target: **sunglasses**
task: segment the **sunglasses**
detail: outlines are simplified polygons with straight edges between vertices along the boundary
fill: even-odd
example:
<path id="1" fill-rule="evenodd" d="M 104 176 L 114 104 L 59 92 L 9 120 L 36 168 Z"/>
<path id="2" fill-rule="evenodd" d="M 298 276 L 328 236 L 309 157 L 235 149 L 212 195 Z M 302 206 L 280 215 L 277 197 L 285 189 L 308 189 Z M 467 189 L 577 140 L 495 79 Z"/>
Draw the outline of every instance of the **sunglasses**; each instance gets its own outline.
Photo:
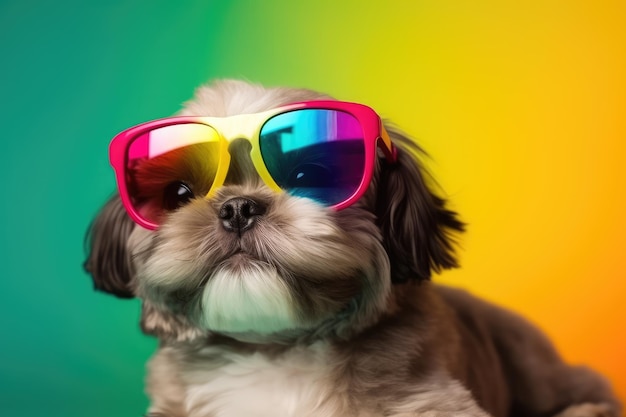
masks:
<path id="1" fill-rule="evenodd" d="M 348 207 L 364 194 L 372 178 L 378 147 L 390 163 L 396 160 L 396 150 L 378 115 L 370 108 L 362 104 L 334 101 L 308 101 L 284 106 L 264 112 L 226 117 L 171 117 L 148 122 L 130 128 L 116 135 L 110 144 L 110 161 L 115 171 L 120 196 L 127 212 L 136 223 L 148 229 L 156 230 L 167 214 L 197 196 L 210 197 L 224 182 L 230 166 L 229 144 L 236 139 L 247 139 L 251 145 L 250 156 L 257 173 L 267 186 L 274 190 L 311 199 L 325 206 L 338 210 Z"/>

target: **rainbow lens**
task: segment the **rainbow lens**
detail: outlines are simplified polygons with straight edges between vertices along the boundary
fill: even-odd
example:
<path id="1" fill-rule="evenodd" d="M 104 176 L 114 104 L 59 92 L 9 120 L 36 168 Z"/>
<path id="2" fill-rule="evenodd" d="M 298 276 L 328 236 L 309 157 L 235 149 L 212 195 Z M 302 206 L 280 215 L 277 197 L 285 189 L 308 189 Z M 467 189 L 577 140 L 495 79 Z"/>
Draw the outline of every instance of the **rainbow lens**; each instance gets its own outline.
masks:
<path id="1" fill-rule="evenodd" d="M 365 166 L 365 147 L 363 130 L 358 120 L 349 113 L 335 110 L 319 109 L 299 109 L 277 115 L 269 119 L 261 128 L 259 141 L 261 154 L 268 171 L 278 186 L 293 195 L 312 199 L 328 206 L 336 205 L 350 198 L 358 189 L 364 176 Z"/>
<path id="2" fill-rule="evenodd" d="M 126 183 L 131 203 L 138 214 L 151 222 L 160 223 L 166 213 L 179 207 L 195 195 L 205 195 L 212 186 L 218 168 L 220 143 L 219 134 L 212 128 L 203 124 L 185 123 L 159 127 L 143 133 L 133 139 L 127 151 L 126 166 Z"/>

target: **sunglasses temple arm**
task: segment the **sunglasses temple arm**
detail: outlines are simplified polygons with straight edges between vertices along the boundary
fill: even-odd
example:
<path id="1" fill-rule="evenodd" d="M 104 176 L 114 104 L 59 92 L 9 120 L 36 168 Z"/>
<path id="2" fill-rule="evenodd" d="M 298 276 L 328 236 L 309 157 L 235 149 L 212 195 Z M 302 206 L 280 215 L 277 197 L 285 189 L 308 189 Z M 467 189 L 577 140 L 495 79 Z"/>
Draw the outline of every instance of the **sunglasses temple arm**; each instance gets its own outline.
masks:
<path id="1" fill-rule="evenodd" d="M 384 125 L 381 120 L 380 124 L 380 128 L 381 136 L 378 140 L 378 147 L 383 151 L 388 162 L 396 162 L 397 158 L 397 149 L 393 143 Z"/>

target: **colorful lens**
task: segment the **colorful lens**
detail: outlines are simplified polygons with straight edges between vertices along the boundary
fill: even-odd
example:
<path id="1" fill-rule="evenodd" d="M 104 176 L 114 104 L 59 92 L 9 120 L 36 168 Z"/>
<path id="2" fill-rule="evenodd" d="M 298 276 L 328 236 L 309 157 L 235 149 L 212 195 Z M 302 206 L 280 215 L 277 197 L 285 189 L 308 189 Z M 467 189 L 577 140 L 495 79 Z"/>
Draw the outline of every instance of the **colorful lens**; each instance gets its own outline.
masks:
<path id="1" fill-rule="evenodd" d="M 259 142 L 260 149 L 263 160 L 269 173 L 279 187 L 293 195 L 312 199 L 329 206 L 338 204 L 350 198 L 357 190 L 363 178 L 365 169 L 365 146 L 363 130 L 358 120 L 349 113 L 335 110 L 317 109 L 300 109 L 277 115 L 269 119 L 261 128 Z"/>
<path id="2" fill-rule="evenodd" d="M 134 138 L 127 151 L 126 166 L 126 183 L 130 200 L 138 214 L 151 222 L 160 223 L 165 214 L 183 204 L 195 195 L 205 195 L 212 186 L 218 168 L 220 143 L 219 134 L 212 128 L 203 124 L 191 123 L 174 124 L 150 130 Z"/>

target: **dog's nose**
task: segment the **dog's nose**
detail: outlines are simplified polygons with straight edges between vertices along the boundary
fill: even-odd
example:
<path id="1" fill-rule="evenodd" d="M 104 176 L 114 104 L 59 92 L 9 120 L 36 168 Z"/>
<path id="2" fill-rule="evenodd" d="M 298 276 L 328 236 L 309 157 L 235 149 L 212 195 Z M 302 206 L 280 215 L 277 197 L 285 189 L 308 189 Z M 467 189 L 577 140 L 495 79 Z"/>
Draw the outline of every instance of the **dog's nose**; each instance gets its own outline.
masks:
<path id="1" fill-rule="evenodd" d="M 259 217 L 265 213 L 266 207 L 262 204 L 249 198 L 237 197 L 228 200 L 222 205 L 219 212 L 219 216 L 222 221 L 222 224 L 226 231 L 241 233 L 252 228 Z"/>

